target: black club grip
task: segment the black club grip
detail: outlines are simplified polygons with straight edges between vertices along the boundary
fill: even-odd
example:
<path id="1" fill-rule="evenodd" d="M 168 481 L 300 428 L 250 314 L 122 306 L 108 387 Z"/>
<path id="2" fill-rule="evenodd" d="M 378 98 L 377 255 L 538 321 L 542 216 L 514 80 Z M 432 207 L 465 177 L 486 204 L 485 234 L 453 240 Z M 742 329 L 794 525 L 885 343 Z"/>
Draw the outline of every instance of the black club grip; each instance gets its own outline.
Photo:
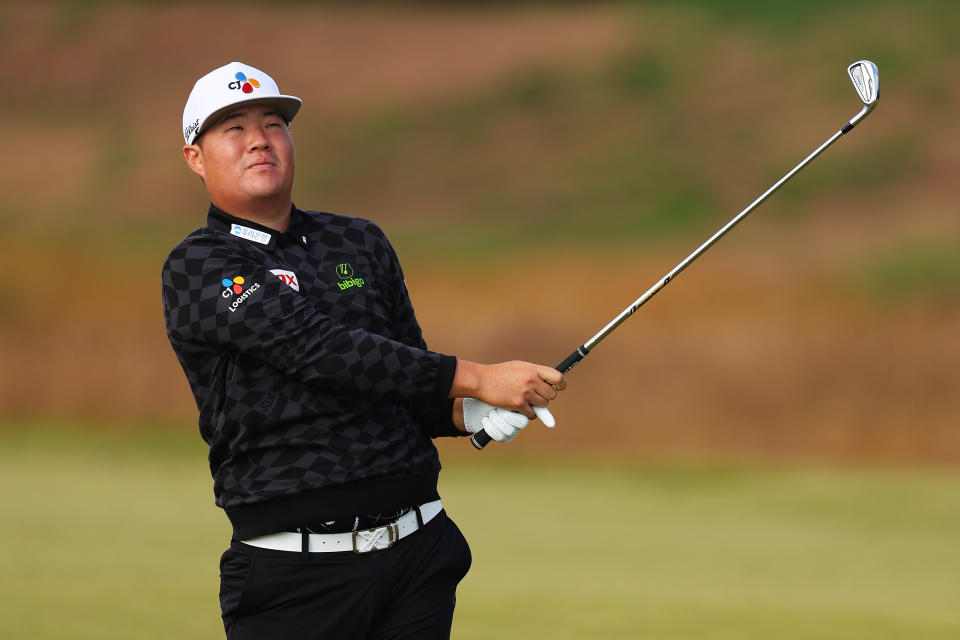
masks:
<path id="1" fill-rule="evenodd" d="M 568 372 L 588 354 L 589 352 L 583 345 L 573 352 L 556 367 L 557 370 L 564 374 Z M 493 439 L 485 430 L 481 429 L 472 436 L 470 440 L 471 444 L 479 451 L 492 441 Z"/>
<path id="2" fill-rule="evenodd" d="M 492 437 L 488 435 L 486 431 L 481 429 L 481 430 L 475 433 L 471 438 L 471 443 L 477 450 L 481 450 L 488 444 L 492 441 Z"/>

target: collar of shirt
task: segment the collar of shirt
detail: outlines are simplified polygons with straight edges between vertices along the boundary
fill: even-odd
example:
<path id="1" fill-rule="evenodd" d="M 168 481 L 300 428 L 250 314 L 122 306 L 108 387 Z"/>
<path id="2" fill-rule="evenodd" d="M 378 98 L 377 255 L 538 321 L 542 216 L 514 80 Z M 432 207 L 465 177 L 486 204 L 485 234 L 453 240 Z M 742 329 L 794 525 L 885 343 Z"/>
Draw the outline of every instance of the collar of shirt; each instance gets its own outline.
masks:
<path id="1" fill-rule="evenodd" d="M 230 234 L 262 246 L 267 250 L 271 251 L 275 249 L 281 236 L 288 235 L 292 241 L 302 246 L 306 246 L 307 242 L 305 227 L 306 217 L 302 211 L 293 206 L 291 210 L 291 220 L 287 231 L 282 233 L 253 221 L 234 216 L 220 209 L 211 203 L 209 208 L 207 222 L 208 227 Z"/>

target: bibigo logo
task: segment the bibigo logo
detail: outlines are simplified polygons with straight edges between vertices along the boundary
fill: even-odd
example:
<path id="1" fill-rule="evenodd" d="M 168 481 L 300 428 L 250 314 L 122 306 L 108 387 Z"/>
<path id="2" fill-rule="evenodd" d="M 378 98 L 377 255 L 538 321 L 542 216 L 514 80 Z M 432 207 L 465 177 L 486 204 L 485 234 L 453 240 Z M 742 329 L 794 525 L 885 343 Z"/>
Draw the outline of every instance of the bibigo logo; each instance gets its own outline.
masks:
<path id="1" fill-rule="evenodd" d="M 226 288 L 221 294 L 223 298 L 228 299 L 234 295 L 237 295 L 228 308 L 231 313 L 236 311 L 240 304 L 247 300 L 251 294 L 259 289 L 260 283 L 253 283 L 245 292 L 243 286 L 246 280 L 239 275 L 230 279 L 226 278 L 222 279 L 222 285 Z"/>
<path id="2" fill-rule="evenodd" d="M 349 263 L 344 262 L 337 265 L 335 271 L 341 281 L 337 283 L 340 290 L 345 290 L 354 286 L 361 288 L 365 282 L 363 278 L 359 277 L 355 278 L 353 266 Z"/>
<path id="3" fill-rule="evenodd" d="M 251 93 L 256 88 L 260 87 L 259 81 L 253 78 L 249 78 L 242 72 L 238 71 L 235 75 L 235 81 L 233 81 L 228 84 L 228 89 L 235 90 L 239 89 L 244 93 Z"/>

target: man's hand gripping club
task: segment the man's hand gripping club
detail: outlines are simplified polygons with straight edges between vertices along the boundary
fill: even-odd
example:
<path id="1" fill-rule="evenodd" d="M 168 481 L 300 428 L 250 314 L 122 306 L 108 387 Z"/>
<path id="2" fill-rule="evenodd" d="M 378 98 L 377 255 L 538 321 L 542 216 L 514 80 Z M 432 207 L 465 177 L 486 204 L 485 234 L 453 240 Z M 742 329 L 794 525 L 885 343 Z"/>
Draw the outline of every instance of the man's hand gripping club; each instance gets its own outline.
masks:
<path id="1" fill-rule="evenodd" d="M 567 386 L 565 379 L 559 371 L 548 367 L 520 361 L 514 361 L 493 365 L 480 365 L 467 361 L 459 360 L 450 396 L 463 398 L 462 403 L 455 403 L 454 422 L 470 434 L 484 429 L 495 441 L 509 442 L 533 419 L 538 416 L 547 427 L 555 427 L 555 420 L 545 405 Z"/>
<path id="2" fill-rule="evenodd" d="M 464 424 L 467 431 L 472 434 L 484 429 L 493 440 L 506 443 L 511 441 L 531 421 L 524 414 L 517 412 L 495 407 L 483 401 L 472 398 L 463 398 L 463 406 Z M 534 407 L 534 412 L 546 426 L 551 428 L 555 426 L 555 420 L 547 407 Z"/>

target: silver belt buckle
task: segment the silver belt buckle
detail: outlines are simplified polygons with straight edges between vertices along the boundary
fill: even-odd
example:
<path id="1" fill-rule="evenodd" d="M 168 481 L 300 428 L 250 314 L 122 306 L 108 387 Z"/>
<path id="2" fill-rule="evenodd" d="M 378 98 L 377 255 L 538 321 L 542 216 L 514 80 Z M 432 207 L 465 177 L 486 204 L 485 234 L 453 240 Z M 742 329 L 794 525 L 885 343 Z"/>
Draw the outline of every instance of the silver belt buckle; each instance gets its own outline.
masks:
<path id="1" fill-rule="evenodd" d="M 357 554 L 363 554 L 375 551 L 389 549 L 399 538 L 399 526 L 395 523 L 386 526 L 365 530 L 353 532 L 353 552 Z"/>

